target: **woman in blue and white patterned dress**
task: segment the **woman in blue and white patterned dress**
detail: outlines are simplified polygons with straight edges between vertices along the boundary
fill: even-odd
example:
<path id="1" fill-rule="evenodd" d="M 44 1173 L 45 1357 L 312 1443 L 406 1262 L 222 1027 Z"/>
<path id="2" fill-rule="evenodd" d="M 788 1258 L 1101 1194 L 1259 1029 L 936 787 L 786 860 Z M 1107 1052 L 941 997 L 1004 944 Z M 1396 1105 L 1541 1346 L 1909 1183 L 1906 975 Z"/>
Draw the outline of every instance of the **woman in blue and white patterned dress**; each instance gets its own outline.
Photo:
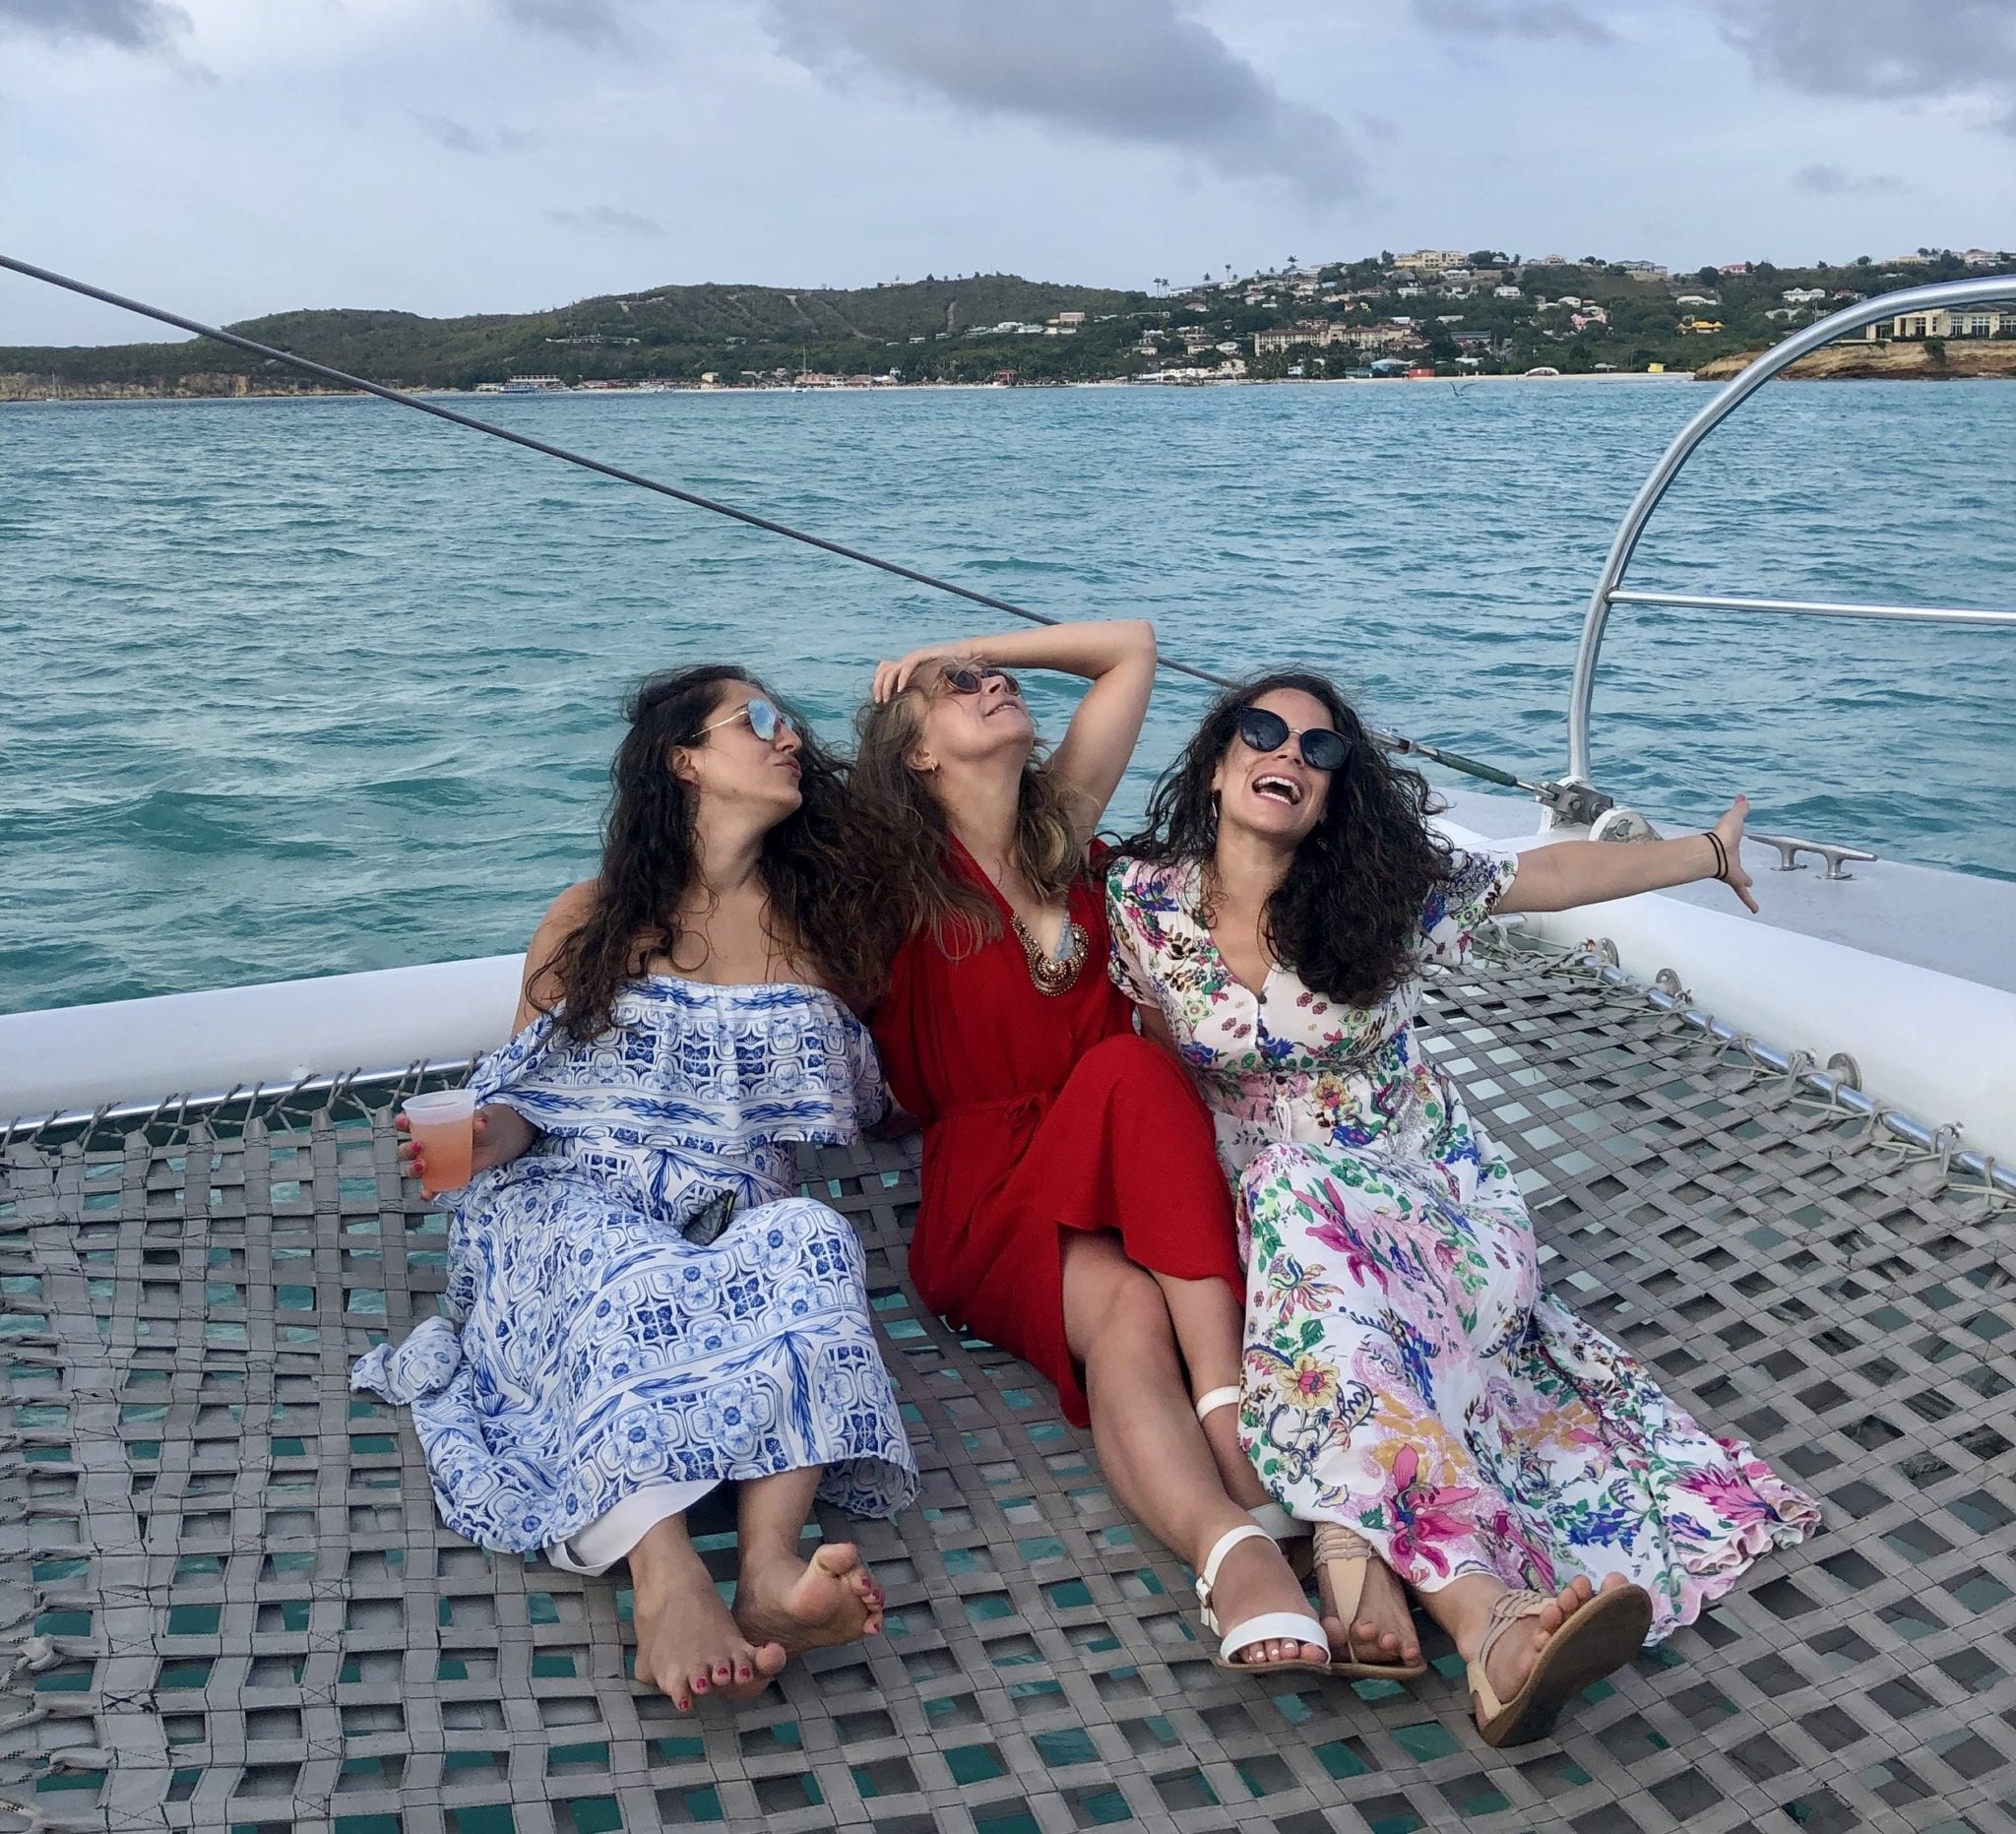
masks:
<path id="1" fill-rule="evenodd" d="M 445 1522 L 472 1541 L 593 1573 L 627 1559 L 634 1590 L 638 1676 L 686 1708 L 698 1697 L 760 1692 L 792 1652 L 878 1631 L 884 1595 L 850 1545 L 824 1544 L 807 1563 L 798 1547 L 815 1495 L 859 1515 L 890 1517 L 914 1495 L 915 1466 L 869 1318 L 859 1241 L 842 1216 L 794 1193 L 793 1146 L 855 1139 L 888 1106 L 871 1042 L 834 988 L 850 971 L 822 941 L 838 780 L 833 765 L 769 695 L 738 670 L 707 666 L 655 677 L 638 691 L 614 765 L 600 874 L 558 898 L 533 939 L 514 1039 L 478 1066 L 475 1174 L 451 1205 L 449 1278 L 443 1314 L 358 1361 L 352 1385 L 410 1407 Z M 739 1575 L 730 1613 L 685 1532 L 686 1509 L 724 1481 L 738 1480 Z"/>

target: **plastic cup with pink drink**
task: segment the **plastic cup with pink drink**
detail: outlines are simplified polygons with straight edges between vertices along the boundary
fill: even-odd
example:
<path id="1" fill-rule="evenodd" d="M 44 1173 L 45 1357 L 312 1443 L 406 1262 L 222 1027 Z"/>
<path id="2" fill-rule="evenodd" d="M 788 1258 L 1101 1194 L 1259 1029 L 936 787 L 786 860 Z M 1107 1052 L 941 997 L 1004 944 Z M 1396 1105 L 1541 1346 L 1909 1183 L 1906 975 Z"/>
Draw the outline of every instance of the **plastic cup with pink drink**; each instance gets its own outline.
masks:
<path id="1" fill-rule="evenodd" d="M 421 1194 L 430 1196 L 464 1187 L 471 1179 L 473 1143 L 474 1097 L 469 1089 L 432 1092 L 408 1099 L 402 1106 L 421 1160 Z"/>

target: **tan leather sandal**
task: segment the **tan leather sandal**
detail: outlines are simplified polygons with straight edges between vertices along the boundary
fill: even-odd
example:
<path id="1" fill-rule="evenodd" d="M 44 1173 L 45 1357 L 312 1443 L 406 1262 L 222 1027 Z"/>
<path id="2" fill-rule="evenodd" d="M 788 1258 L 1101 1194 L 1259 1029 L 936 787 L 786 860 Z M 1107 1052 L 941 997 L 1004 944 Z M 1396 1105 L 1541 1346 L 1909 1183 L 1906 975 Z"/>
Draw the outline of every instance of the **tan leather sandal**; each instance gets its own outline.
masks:
<path id="1" fill-rule="evenodd" d="M 1509 1590 L 1494 1603 L 1477 1657 L 1467 1664 L 1467 1675 L 1482 1739 L 1493 1747 L 1524 1743 L 1548 1735 L 1562 1706 L 1594 1681 L 1623 1666 L 1642 1648 L 1653 1619 L 1652 1598 L 1642 1586 L 1628 1585 L 1601 1590 L 1543 1644 L 1524 1682 L 1509 1700 L 1501 1702 L 1486 1677 L 1486 1665 L 1497 1642 L 1513 1624 L 1535 1616 L 1555 1600 L 1551 1595 L 1526 1590 Z"/>
<path id="2" fill-rule="evenodd" d="M 1357 1532 L 1342 1524 L 1327 1522 L 1315 1526 L 1314 1556 L 1332 1613 L 1343 1623 L 1345 1634 L 1345 1659 L 1332 1661 L 1326 1673 L 1342 1678 L 1412 1680 L 1426 1674 L 1428 1665 L 1423 1659 L 1413 1664 L 1364 1661 L 1356 1656 L 1351 1633 L 1361 1604 L 1371 1561 L 1379 1557 L 1373 1547 Z"/>

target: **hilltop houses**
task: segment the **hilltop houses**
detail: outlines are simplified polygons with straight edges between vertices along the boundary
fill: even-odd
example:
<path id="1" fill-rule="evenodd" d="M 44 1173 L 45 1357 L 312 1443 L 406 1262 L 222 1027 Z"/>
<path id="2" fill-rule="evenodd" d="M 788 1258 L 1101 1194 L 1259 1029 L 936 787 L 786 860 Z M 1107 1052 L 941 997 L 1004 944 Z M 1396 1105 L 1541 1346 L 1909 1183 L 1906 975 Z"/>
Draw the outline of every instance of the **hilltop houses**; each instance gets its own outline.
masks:
<path id="1" fill-rule="evenodd" d="M 1291 327 L 1251 333 L 1255 356 L 1286 353 L 1297 348 L 1323 348 L 1342 346 L 1361 351 L 1372 349 L 1409 349 L 1419 347 L 1420 337 L 1411 326 L 1399 324 L 1360 326 L 1305 321 Z"/>

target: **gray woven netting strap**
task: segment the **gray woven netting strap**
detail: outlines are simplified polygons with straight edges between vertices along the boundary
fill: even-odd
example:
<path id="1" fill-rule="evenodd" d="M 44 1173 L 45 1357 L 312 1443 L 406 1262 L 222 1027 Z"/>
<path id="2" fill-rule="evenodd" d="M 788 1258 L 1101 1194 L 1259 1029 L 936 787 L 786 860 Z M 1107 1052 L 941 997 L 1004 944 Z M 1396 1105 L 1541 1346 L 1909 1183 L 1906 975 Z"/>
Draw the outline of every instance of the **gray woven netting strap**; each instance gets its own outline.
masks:
<path id="1" fill-rule="evenodd" d="M 852 1217 L 866 1243 L 874 1302 L 925 1474 L 921 1501 L 898 1526 L 824 1524 L 858 1539 L 892 1593 L 885 1637 L 798 1662 L 760 1701 L 688 1719 L 627 1682 L 626 1593 L 472 1548 L 439 1530 L 415 1441 L 391 1411 L 346 1391 L 351 1357 L 430 1312 L 443 1279 L 444 1225 L 401 1188 L 386 1112 L 359 1109 L 64 1147 L 15 1145 L 0 1168 L 0 1825 L 355 1834 L 579 1834 L 683 1825 L 1052 1833 L 1116 1822 L 1163 1829 L 1695 1831 L 2016 1828 L 2016 1411 L 2008 1218 L 1860 1134 L 1860 1125 L 1621 994 L 1528 960 L 1439 984 L 1424 1039 L 1522 1167 L 1554 1286 L 1713 1423 L 1742 1434 L 1825 1500 L 1827 1529 L 1564 1715 L 1557 1740 L 1496 1754 L 1474 1736 L 1452 1651 L 1415 1687 L 1226 1676 L 1209 1666 L 1185 1573 L 1115 1507 L 1089 1451 L 1025 1366 L 949 1331 L 919 1306 L 902 1271 L 914 1167 L 886 1149 L 827 1153 L 810 1187 Z M 724 1578 L 733 1553 L 724 1533 L 701 1543 Z"/>

